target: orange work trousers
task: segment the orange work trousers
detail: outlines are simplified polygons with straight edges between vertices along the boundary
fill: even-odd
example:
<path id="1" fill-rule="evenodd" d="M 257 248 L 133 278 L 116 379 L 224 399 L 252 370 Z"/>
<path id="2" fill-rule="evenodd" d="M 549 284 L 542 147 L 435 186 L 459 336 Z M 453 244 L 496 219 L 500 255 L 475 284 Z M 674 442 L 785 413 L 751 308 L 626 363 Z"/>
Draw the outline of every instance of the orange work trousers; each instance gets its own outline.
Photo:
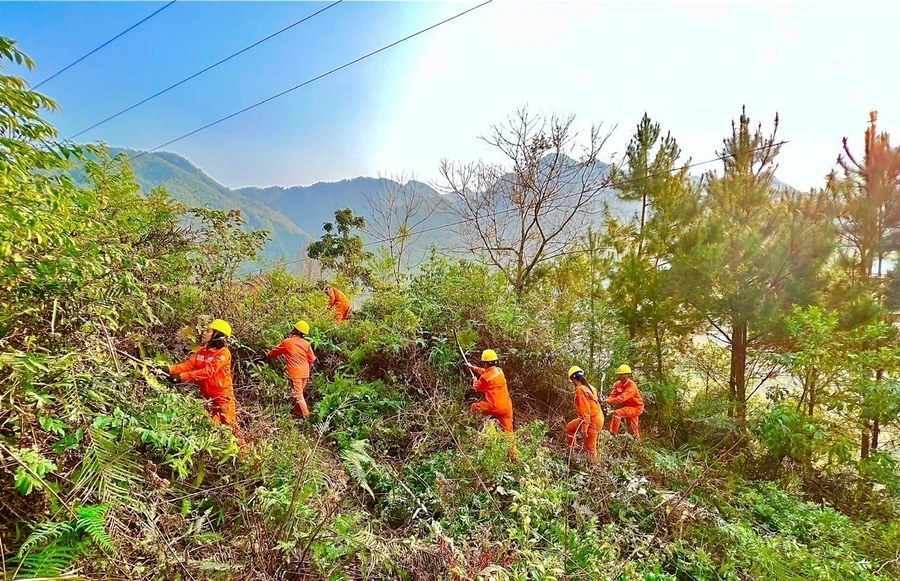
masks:
<path id="1" fill-rule="evenodd" d="M 603 423 L 601 418 L 599 425 L 579 419 L 571 420 L 567 425 L 567 436 L 566 440 L 569 447 L 574 447 L 576 438 L 576 434 L 579 430 L 586 435 L 584 442 L 585 451 L 592 457 L 596 457 L 597 453 L 597 441 L 599 433 L 602 429 Z"/>
<path id="2" fill-rule="evenodd" d="M 308 382 L 308 378 L 290 378 L 290 382 L 293 388 L 294 394 L 294 401 L 295 403 L 293 413 L 298 416 L 301 416 L 305 418 L 309 417 L 309 410 L 305 399 L 304 392 Z"/>
<path id="3" fill-rule="evenodd" d="M 502 429 L 506 432 L 511 433 L 514 431 L 513 426 L 513 417 L 512 410 L 504 411 L 495 410 L 486 400 L 472 404 L 470 410 L 474 413 L 480 413 L 494 417 L 500 422 Z"/>
<path id="4" fill-rule="evenodd" d="M 238 425 L 236 419 L 236 402 L 233 393 L 231 394 L 223 394 L 210 399 L 209 410 L 212 421 L 217 424 L 223 424 L 230 427 L 237 434 Z"/>
<path id="5" fill-rule="evenodd" d="M 643 413 L 643 408 L 630 406 L 620 408 L 614 411 L 610 426 L 610 433 L 617 434 L 620 428 L 622 417 L 627 421 L 629 430 L 636 439 L 640 438 L 639 417 Z"/>
<path id="6" fill-rule="evenodd" d="M 335 321 L 339 322 L 348 320 L 349 316 L 350 306 L 349 304 L 345 305 L 340 305 L 340 304 L 335 307 Z"/>
<path id="7" fill-rule="evenodd" d="M 241 431 L 236 418 L 236 400 L 233 393 L 220 395 L 210 399 L 209 412 L 213 423 L 225 425 L 231 428 L 233 434 L 238 440 L 240 451 L 242 457 L 247 457 L 249 453 L 246 441 L 242 438 Z"/>

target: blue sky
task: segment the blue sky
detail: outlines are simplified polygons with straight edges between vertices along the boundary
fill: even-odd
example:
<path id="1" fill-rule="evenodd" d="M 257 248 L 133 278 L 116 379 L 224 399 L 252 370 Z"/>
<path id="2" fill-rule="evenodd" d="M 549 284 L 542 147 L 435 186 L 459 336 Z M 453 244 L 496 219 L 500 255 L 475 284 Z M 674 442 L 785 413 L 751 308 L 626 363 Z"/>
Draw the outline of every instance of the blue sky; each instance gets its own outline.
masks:
<path id="1" fill-rule="evenodd" d="M 215 178 L 229 186 L 309 183 L 377 173 L 413 172 L 423 179 L 435 179 L 441 157 L 472 159 L 491 155 L 477 137 L 525 103 L 538 112 L 574 113 L 582 124 L 602 121 L 615 129 L 606 158 L 616 159 L 644 110 L 664 125 L 695 161 L 712 158 L 743 103 L 752 117 L 768 124 L 776 112 L 781 114 L 783 138 L 790 140 L 781 158 L 780 178 L 801 188 L 819 185 L 832 164 L 845 134 L 857 145 L 871 109 L 879 109 L 882 128 L 900 135 L 900 76 L 896 75 L 896 23 L 900 21 L 900 5 L 884 2 L 862 6 L 836 3 L 527 2 L 498 1 L 470 15 L 283 98 L 166 148 L 189 158 Z M 82 137 L 134 148 L 150 148 L 463 10 L 475 3 L 345 2 L 259 47 Z M 306 2 L 179 2 L 41 88 L 60 103 L 62 111 L 50 117 L 65 137 L 326 5 Z M 0 4 L 0 33 L 15 38 L 39 65 L 28 77 L 34 84 L 158 8 L 162 4 L 138 2 L 4 2 Z"/>
<path id="2" fill-rule="evenodd" d="M 383 115 L 416 47 L 402 46 L 334 75 L 168 148 L 191 158 L 222 182 L 237 185 L 303 182 L 344 177 L 361 172 L 388 120 Z M 441 12 L 428 4 L 345 2 L 207 73 L 81 137 L 114 145 L 147 149 L 357 57 L 427 25 L 428 17 Z M 39 89 L 57 100 L 63 111 L 50 117 L 65 138 L 320 8 L 328 3 L 234 3 L 178 2 Z M 0 3 L 2 33 L 14 37 L 39 66 L 26 77 L 35 84 L 161 6 L 142 2 L 86 3 L 82 2 Z"/>

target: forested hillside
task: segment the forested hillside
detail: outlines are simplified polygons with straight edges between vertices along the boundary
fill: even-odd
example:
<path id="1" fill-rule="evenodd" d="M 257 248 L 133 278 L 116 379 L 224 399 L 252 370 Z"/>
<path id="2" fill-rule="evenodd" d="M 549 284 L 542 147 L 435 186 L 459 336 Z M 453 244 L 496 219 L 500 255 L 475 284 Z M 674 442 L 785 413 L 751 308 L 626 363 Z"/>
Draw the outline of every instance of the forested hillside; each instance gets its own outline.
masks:
<path id="1" fill-rule="evenodd" d="M 271 239 L 260 253 L 261 265 L 284 260 L 294 263 L 323 224 L 333 220 L 335 210 L 349 208 L 366 219 L 369 225 L 359 233 L 367 245 L 381 247 L 384 239 L 391 236 L 391 226 L 387 224 L 385 211 L 396 214 L 399 209 L 395 206 L 404 199 L 416 209 L 407 219 L 421 235 L 414 235 L 410 241 L 412 264 L 419 264 L 433 246 L 445 252 L 456 252 L 465 246 L 458 229 L 451 226 L 459 219 L 453 201 L 430 185 L 401 174 L 381 178 L 360 177 L 334 182 L 320 182 L 307 186 L 283 186 L 229 188 L 219 183 L 183 157 L 170 152 L 147 152 L 110 148 L 110 155 L 126 154 L 137 159 L 131 164 L 137 182 L 145 193 L 157 187 L 164 187 L 174 199 L 188 206 L 202 206 L 226 211 L 239 210 L 246 218 L 246 230 L 268 230 Z M 617 218 L 627 219 L 640 212 L 641 205 L 636 200 L 625 200 L 610 196 L 603 201 Z M 599 161 L 598 170 L 605 174 L 611 170 L 612 165 Z M 783 190 L 789 187 L 774 178 L 775 186 Z M 700 177 L 695 174 L 690 178 L 700 185 Z"/>
<path id="2" fill-rule="evenodd" d="M 350 208 L 362 215 L 373 218 L 373 206 L 381 207 L 379 200 L 387 194 L 404 190 L 412 191 L 424 201 L 415 219 L 421 229 L 440 228 L 456 219 L 438 192 L 426 184 L 400 176 L 395 179 L 362 177 L 331 183 L 321 182 L 306 186 L 256 188 L 252 187 L 233 189 L 220 184 L 185 158 L 170 152 L 148 152 L 111 148 L 108 153 L 113 157 L 122 154 L 135 158 L 131 165 L 136 180 L 145 194 L 158 187 L 164 187 L 173 199 L 189 207 L 199 206 L 223 211 L 238 210 L 244 217 L 246 231 L 267 230 L 271 238 L 260 253 L 260 264 L 269 264 L 282 260 L 293 261 L 303 255 L 305 248 L 325 222 L 332 220 L 335 210 Z M 421 259 L 432 245 L 444 246 L 447 241 L 445 229 L 442 238 L 440 233 L 417 236 L 414 244 L 417 258 Z M 367 243 L 377 244 L 384 236 L 375 228 L 361 233 Z"/>
<path id="3" fill-rule="evenodd" d="M 270 234 L 270 239 L 261 254 L 265 258 L 276 259 L 286 256 L 297 256 L 320 224 L 309 231 L 280 213 L 252 199 L 221 185 L 187 160 L 176 154 L 165 152 L 142 152 L 113 148 L 108 151 L 112 158 L 121 154 L 136 158 L 130 164 L 136 180 L 145 194 L 158 187 L 164 187 L 171 197 L 189 207 L 201 207 L 224 211 L 239 210 L 244 218 L 247 230 L 267 230 Z"/>
<path id="4" fill-rule="evenodd" d="M 447 161 L 440 169 L 465 259 L 434 251 L 413 273 L 401 267 L 421 207 L 417 193 L 401 190 L 378 221 L 390 240 L 377 254 L 361 238 L 364 222 L 351 212 L 334 213 L 310 250 L 325 275 L 319 281 L 274 267 L 244 278 L 237 273 L 266 247 L 266 234 L 245 227 L 282 220 L 258 207 L 254 218 L 219 205 L 234 199 L 204 180 L 185 187 L 209 188 L 199 208 L 163 188 L 145 189 L 154 180 L 196 173 L 176 157 L 150 156 L 139 180 L 126 155 L 61 142 L 43 117 L 57 105 L 18 78 L 0 72 L 0 556 L 3 579 L 476 580 L 884 580 L 900 578 L 900 341 L 897 324 L 898 278 L 885 267 L 900 251 L 900 152 L 872 123 L 847 143 L 833 175 L 815 192 L 781 191 L 773 179 L 780 146 L 779 120 L 758 125 L 740 110 L 719 157 L 697 183 L 676 141 L 648 117 L 640 120 L 620 166 L 601 166 L 605 140 L 572 133 L 572 119 L 518 112 L 493 137 L 504 163 Z M 621 364 L 630 364 L 644 403 L 639 434 L 600 432 L 597 461 L 566 443 L 566 424 L 577 417 L 569 368 L 579 366 L 605 403 Z M 218 397 L 199 391 L 212 376 L 170 369 L 198 349 L 202 333 L 229 347 L 229 370 L 238 411 L 234 430 L 209 418 Z M 491 360 L 487 348 L 497 351 L 513 405 L 514 435 L 469 407 L 483 399 L 463 361 Z M 305 320 L 315 357 L 307 393 L 311 417 L 297 418 L 283 363 L 265 356 Z M 349 320 L 338 322 L 328 307 L 327 285 L 341 288 L 353 300 Z M 11 41 L 0 36 L 0 62 L 32 63 Z M 606 211 L 612 203 L 638 208 L 626 215 Z"/>

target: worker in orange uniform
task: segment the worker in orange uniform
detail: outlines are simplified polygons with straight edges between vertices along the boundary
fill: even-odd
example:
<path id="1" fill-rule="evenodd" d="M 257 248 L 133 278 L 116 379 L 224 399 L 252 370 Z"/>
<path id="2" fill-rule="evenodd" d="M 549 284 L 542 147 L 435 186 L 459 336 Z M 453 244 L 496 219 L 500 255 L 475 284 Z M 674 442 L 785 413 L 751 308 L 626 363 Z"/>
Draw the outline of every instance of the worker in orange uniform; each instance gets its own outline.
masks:
<path id="1" fill-rule="evenodd" d="M 580 432 L 585 435 L 584 448 L 593 461 L 597 459 L 597 438 L 604 425 L 604 417 L 600 408 L 597 392 L 586 380 L 584 372 L 580 367 L 574 366 L 568 370 L 569 380 L 576 386 L 574 402 L 578 418 L 568 423 L 567 428 L 567 443 L 568 447 L 574 447 L 577 433 Z"/>
<path id="2" fill-rule="evenodd" d="M 306 418 L 310 415 L 304 395 L 310 375 L 310 366 L 315 362 L 316 358 L 310 343 L 305 337 L 310 331 L 309 323 L 301 320 L 295 324 L 290 336 L 285 339 L 275 348 L 267 354 L 266 359 L 271 360 L 283 356 L 285 357 L 289 380 L 293 388 L 295 405 L 293 411 L 294 415 Z"/>
<path id="3" fill-rule="evenodd" d="M 607 402 L 611 406 L 621 406 L 614 410 L 610 426 L 610 431 L 613 435 L 618 433 L 623 418 L 627 421 L 629 429 L 635 439 L 640 440 L 639 417 L 643 412 L 644 404 L 636 384 L 631 377 L 631 367 L 623 364 L 618 368 L 617 372 L 619 379 L 614 385 Z"/>
<path id="4" fill-rule="evenodd" d="M 508 433 L 513 433 L 513 411 L 506 380 L 502 370 L 499 366 L 499 358 L 496 352 L 491 349 L 483 350 L 481 360 L 484 367 L 477 367 L 465 362 L 478 376 L 473 381 L 474 390 L 485 393 L 485 400 L 475 403 L 470 407 L 473 413 L 481 413 L 497 418 L 503 430 Z"/>
<path id="5" fill-rule="evenodd" d="M 351 307 L 351 303 L 344 293 L 334 287 L 329 286 L 326 290 L 329 300 L 328 309 L 334 309 L 335 320 L 339 322 L 348 320 L 349 312 Z"/>
<path id="6" fill-rule="evenodd" d="M 198 382 L 201 393 L 210 403 L 209 409 L 213 422 L 228 425 L 237 436 L 238 428 L 236 417 L 236 402 L 232 385 L 231 362 L 231 354 L 225 343 L 232 334 L 231 326 L 225 320 L 217 319 L 211 323 L 200 339 L 203 345 L 189 360 L 184 363 L 163 369 L 173 382 Z"/>

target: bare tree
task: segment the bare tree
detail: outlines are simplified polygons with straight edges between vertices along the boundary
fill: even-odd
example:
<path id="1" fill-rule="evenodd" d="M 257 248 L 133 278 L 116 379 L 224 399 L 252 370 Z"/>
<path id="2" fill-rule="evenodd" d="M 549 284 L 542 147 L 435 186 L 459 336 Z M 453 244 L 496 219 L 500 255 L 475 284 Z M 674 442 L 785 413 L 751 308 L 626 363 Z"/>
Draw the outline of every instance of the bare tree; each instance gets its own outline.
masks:
<path id="1" fill-rule="evenodd" d="M 399 174 L 391 176 L 379 176 L 381 187 L 380 191 L 372 192 L 363 192 L 370 218 L 367 224 L 367 232 L 377 238 L 386 248 L 393 263 L 393 274 L 396 281 L 400 282 L 404 272 L 416 265 L 410 263 L 411 255 L 410 250 L 421 237 L 420 228 L 436 211 L 440 201 L 429 195 L 430 188 L 415 179 L 414 175 Z"/>
<path id="2" fill-rule="evenodd" d="M 307 241 L 303 246 L 299 256 L 305 257 L 297 260 L 297 270 L 301 276 L 310 281 L 319 281 L 324 279 L 325 273 L 320 261 L 308 258 L 309 246 L 313 241 Z"/>
<path id="3" fill-rule="evenodd" d="M 599 154 L 609 138 L 609 132 L 601 132 L 601 126 L 593 126 L 582 140 L 573 127 L 574 117 L 530 115 L 526 109 L 521 109 L 503 125 L 493 126 L 491 136 L 482 139 L 504 157 L 504 164 L 494 164 L 482 161 L 466 164 L 444 160 L 441 165 L 444 192 L 454 196 L 457 202 L 455 210 L 460 215 L 460 230 L 470 252 L 499 269 L 521 297 L 525 291 L 537 266 L 565 253 L 572 242 L 583 235 L 601 208 L 601 196 L 607 195 L 609 180 L 608 166 L 599 160 Z"/>

